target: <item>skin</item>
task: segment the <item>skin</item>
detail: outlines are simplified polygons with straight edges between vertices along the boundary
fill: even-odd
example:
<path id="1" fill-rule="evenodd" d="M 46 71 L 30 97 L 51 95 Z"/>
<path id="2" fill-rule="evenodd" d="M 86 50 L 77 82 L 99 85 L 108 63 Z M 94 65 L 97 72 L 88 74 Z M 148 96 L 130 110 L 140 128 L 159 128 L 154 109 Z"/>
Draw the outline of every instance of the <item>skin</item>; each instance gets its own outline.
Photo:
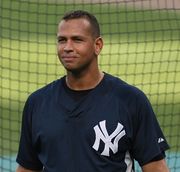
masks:
<path id="1" fill-rule="evenodd" d="M 67 75 L 66 80 L 67 84 L 71 89 L 78 90 L 85 90 L 93 88 L 100 82 L 103 77 L 103 73 L 99 70 L 98 65 L 98 60 L 97 58 L 103 46 L 103 42 L 101 37 L 97 37 L 93 36 L 91 29 L 90 23 L 85 19 L 83 18 L 79 18 L 81 19 L 73 19 L 66 21 L 65 20 L 61 21 L 58 27 L 57 38 L 58 43 L 57 44 L 57 51 L 59 59 L 62 64 L 65 68 L 67 72 Z"/>
<path id="2" fill-rule="evenodd" d="M 16 170 L 16 172 L 43 172 L 41 171 L 36 171 L 25 169 L 24 167 L 20 166 L 18 166 Z"/>
<path id="3" fill-rule="evenodd" d="M 67 84 L 71 89 L 78 90 L 85 90 L 93 88 L 102 80 L 104 74 L 99 70 L 98 65 L 98 60 L 97 58 L 103 46 L 103 41 L 101 37 L 96 37 L 92 34 L 90 23 L 86 19 L 80 18 L 82 19 L 71 19 L 66 21 L 62 20 L 59 24 L 57 34 L 57 53 L 60 61 L 66 70 L 67 72 L 66 80 Z M 151 162 L 142 166 L 142 172 L 169 172 L 169 170 L 164 159 L 157 161 Z M 34 171 L 26 169 L 18 165 L 16 172 L 41 172 L 39 171 Z"/>
<path id="4" fill-rule="evenodd" d="M 142 172 L 170 172 L 168 168 L 164 159 L 162 160 L 161 160 L 149 163 L 143 166 L 142 167 Z M 40 171 L 34 171 L 26 169 L 20 166 L 19 166 L 16 171 L 17 172 L 42 172 Z"/>
<path id="5" fill-rule="evenodd" d="M 167 166 L 165 159 L 163 159 L 161 160 L 148 163 L 143 166 L 142 167 L 142 171 L 145 172 L 170 172 L 170 171 Z"/>

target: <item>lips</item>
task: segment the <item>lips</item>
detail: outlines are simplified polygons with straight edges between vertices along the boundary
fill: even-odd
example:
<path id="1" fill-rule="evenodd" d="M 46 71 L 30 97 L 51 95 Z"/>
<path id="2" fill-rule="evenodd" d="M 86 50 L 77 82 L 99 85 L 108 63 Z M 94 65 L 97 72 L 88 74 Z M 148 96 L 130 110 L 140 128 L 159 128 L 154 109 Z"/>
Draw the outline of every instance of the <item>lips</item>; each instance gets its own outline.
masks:
<path id="1" fill-rule="evenodd" d="M 74 56 L 62 56 L 63 61 L 68 62 L 70 62 L 76 59 L 76 57 Z"/>

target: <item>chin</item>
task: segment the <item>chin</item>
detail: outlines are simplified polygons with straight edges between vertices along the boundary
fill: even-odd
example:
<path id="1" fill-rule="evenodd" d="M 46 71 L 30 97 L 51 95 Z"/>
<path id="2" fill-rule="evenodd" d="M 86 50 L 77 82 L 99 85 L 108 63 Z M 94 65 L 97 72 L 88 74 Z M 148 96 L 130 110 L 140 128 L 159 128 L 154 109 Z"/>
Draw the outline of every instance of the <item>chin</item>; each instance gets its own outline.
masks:
<path id="1" fill-rule="evenodd" d="M 75 72 L 79 70 L 77 69 L 72 67 L 66 66 L 64 66 L 67 72 Z"/>
<path id="2" fill-rule="evenodd" d="M 84 71 L 85 71 L 89 68 L 88 65 L 79 65 L 77 66 L 73 65 L 75 66 L 69 65 L 65 65 L 67 66 L 64 66 L 68 73 L 69 72 L 76 74 L 79 74 L 83 72 Z"/>
<path id="3" fill-rule="evenodd" d="M 67 72 L 71 73 L 76 75 L 82 73 L 83 71 L 83 69 L 81 68 L 69 68 L 67 67 L 65 68 Z"/>

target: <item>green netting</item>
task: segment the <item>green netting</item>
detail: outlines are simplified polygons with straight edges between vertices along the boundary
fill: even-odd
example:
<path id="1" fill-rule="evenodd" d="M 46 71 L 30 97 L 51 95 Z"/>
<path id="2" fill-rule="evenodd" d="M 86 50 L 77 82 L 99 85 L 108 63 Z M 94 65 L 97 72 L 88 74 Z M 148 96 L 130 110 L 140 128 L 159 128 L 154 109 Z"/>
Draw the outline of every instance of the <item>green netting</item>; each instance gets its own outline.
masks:
<path id="1" fill-rule="evenodd" d="M 179 132 L 180 128 L 180 2 L 177 0 L 166 1 L 160 0 L 130 0 L 108 1 L 103 0 L 87 1 L 73 0 L 69 1 L 51 0 L 0 0 L 0 171 L 5 172 L 14 171 L 16 166 L 15 159 L 18 147 L 21 122 L 22 110 L 27 96 L 35 90 L 65 74 L 64 68 L 60 65 L 56 53 L 56 31 L 59 20 L 66 11 L 76 9 L 81 9 L 89 11 L 96 15 L 101 25 L 102 35 L 105 43 L 104 48 L 99 58 L 99 62 L 102 70 L 117 76 L 143 90 L 149 98 L 157 115 L 158 120 L 171 147 L 167 155 L 167 162 L 172 172 L 176 172 L 180 171 L 180 136 Z"/>

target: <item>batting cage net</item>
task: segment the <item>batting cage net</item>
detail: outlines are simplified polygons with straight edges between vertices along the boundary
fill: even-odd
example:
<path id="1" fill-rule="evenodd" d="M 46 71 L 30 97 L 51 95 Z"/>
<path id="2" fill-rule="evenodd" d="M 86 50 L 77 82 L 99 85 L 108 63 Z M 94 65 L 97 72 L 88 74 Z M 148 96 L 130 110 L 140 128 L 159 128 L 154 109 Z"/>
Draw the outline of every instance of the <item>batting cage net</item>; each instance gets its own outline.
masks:
<path id="1" fill-rule="evenodd" d="M 0 0 L 0 172 L 7 172 L 14 171 L 17 165 L 15 161 L 18 147 L 21 127 L 22 110 L 28 95 L 37 89 L 58 78 L 64 75 L 65 71 L 59 62 L 56 52 L 56 38 L 57 24 L 64 13 L 68 11 L 77 9 L 86 10 L 93 13 L 100 22 L 102 35 L 104 39 L 104 47 L 99 59 L 100 66 L 103 71 L 119 77 L 129 83 L 134 85 L 144 91 L 150 100 L 152 104 L 158 120 L 171 148 L 167 153 L 167 162 L 171 172 L 180 172 L 180 69 L 180 0 L 76 0 L 11 0 Z M 141 170 L 136 162 L 136 172 Z"/>

